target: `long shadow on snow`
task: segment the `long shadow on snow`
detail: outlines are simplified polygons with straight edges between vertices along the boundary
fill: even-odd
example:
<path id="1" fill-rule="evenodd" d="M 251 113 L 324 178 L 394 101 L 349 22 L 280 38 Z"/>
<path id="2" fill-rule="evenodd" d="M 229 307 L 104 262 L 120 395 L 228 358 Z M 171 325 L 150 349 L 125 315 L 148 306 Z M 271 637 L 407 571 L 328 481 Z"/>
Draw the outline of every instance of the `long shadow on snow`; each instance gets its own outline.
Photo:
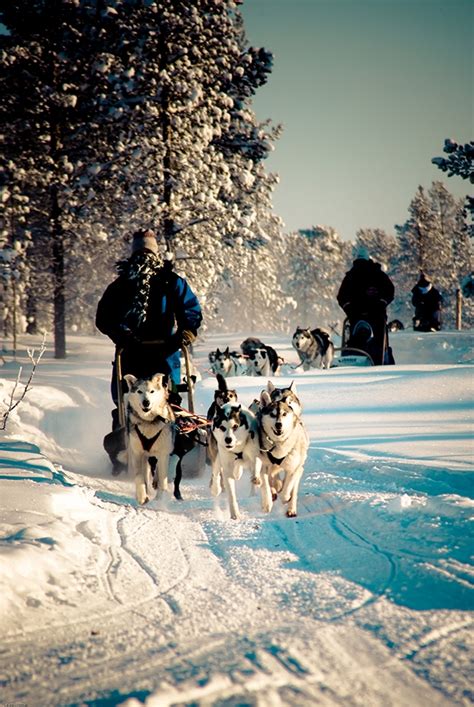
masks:
<path id="1" fill-rule="evenodd" d="M 320 620 L 334 620 L 358 610 L 383 596 L 397 604 L 418 610 L 443 609 L 471 610 L 474 605 L 474 583 L 470 557 L 470 530 L 472 506 L 453 494 L 459 493 L 459 477 L 453 485 L 450 474 L 431 469 L 425 470 L 425 478 L 419 468 L 396 468 L 379 462 L 376 469 L 370 464 L 357 464 L 313 450 L 306 465 L 307 470 L 300 488 L 299 513 L 296 519 L 283 518 L 273 511 L 271 515 L 258 514 L 246 532 L 236 524 L 204 523 L 211 548 L 227 565 L 245 548 L 279 552 L 290 552 L 298 558 L 281 566 L 316 575 L 312 599 L 304 609 Z M 332 581 L 335 588 L 333 606 L 320 607 L 317 587 Z M 293 586 L 285 586 L 285 593 L 277 596 L 282 605 L 292 602 L 304 577 L 296 573 Z M 371 592 L 362 602 L 353 598 L 360 595 L 354 584 Z M 396 503 L 405 493 L 412 504 L 405 508 Z M 348 594 L 341 606 L 341 591 Z M 349 581 L 339 586 L 338 577 Z"/>

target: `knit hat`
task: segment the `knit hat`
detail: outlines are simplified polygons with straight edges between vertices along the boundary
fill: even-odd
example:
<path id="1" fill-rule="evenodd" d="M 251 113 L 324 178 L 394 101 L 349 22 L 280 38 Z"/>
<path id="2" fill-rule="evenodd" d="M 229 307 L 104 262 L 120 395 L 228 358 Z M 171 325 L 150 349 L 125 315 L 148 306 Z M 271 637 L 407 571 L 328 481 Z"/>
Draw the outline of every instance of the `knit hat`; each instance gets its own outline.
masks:
<path id="1" fill-rule="evenodd" d="M 148 250 L 156 254 L 159 252 L 157 239 L 155 234 L 153 230 L 149 229 L 143 229 L 139 230 L 133 234 L 132 245 L 132 254 L 138 251 Z"/>
<path id="2" fill-rule="evenodd" d="M 431 284 L 431 283 L 430 279 L 426 276 L 422 270 L 421 269 L 419 279 L 417 285 L 421 287 L 426 287 Z"/>
<path id="3" fill-rule="evenodd" d="M 370 255 L 368 250 L 366 246 L 362 245 L 360 245 L 355 249 L 354 254 L 354 259 L 357 260 L 361 259 L 362 260 L 370 260 Z"/>

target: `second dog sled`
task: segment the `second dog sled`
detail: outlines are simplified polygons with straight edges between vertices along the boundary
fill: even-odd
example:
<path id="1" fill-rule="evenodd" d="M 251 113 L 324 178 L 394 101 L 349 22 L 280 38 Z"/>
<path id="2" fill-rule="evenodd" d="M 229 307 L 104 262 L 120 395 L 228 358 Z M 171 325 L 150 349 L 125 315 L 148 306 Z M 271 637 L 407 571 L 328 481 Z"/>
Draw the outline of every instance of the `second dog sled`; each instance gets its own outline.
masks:
<path id="1" fill-rule="evenodd" d="M 357 331 L 357 327 L 360 327 L 362 334 L 365 327 L 367 332 L 367 343 L 370 339 L 370 336 L 373 336 L 372 329 L 369 323 L 362 319 L 356 323 L 352 332 L 348 317 L 343 321 L 343 328 L 340 347 L 334 350 L 338 353 L 333 362 L 332 367 L 352 367 L 350 366 L 363 367 L 372 366 L 376 365 L 372 356 L 366 348 L 358 347 L 349 344 L 351 338 Z M 391 349 L 388 340 L 388 332 L 386 324 L 383 329 L 383 336 L 381 344 L 381 355 L 382 365 L 394 363 Z"/>

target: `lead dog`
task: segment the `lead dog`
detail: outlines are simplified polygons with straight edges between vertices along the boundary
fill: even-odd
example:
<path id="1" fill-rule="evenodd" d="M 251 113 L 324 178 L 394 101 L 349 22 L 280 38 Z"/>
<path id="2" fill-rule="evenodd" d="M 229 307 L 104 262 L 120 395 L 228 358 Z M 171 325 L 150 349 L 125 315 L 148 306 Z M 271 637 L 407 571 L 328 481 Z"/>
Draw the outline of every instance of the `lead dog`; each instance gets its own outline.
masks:
<path id="1" fill-rule="evenodd" d="M 283 503 L 288 505 L 286 513 L 287 517 L 295 517 L 297 513 L 297 496 L 307 454 L 309 443 L 307 435 L 300 417 L 290 405 L 282 399 L 278 400 L 272 400 L 270 394 L 264 390 L 261 395 L 261 407 L 258 414 L 259 422 L 259 430 L 260 450 L 262 461 L 262 483 L 261 490 L 262 508 L 264 512 L 270 512 L 274 501 L 279 495 Z"/>
<path id="2" fill-rule="evenodd" d="M 302 405 L 297 393 L 295 381 L 292 381 L 288 387 L 276 387 L 270 379 L 267 383 L 266 391 L 270 396 L 272 402 L 281 401 L 286 402 L 293 410 L 297 416 L 300 416 L 302 412 Z M 262 395 L 265 391 L 262 390 L 260 400 L 255 398 L 252 402 L 249 408 L 253 414 L 257 415 L 262 405 Z"/>
<path id="3" fill-rule="evenodd" d="M 320 328 L 313 329 L 298 327 L 292 336 L 292 345 L 296 350 L 300 359 L 300 363 L 305 371 L 311 368 L 330 368 L 334 357 L 334 345 L 331 340 L 328 332 Z"/>
<path id="4" fill-rule="evenodd" d="M 126 374 L 124 378 L 128 386 L 128 392 L 124 395 L 126 420 L 128 470 L 135 480 L 136 498 L 139 504 L 143 505 L 156 495 L 157 489 L 165 492 L 168 488 L 168 472 L 170 457 L 173 453 L 175 430 L 174 425 L 175 417 L 168 400 L 168 391 L 165 374 L 159 373 L 147 379 L 137 379 L 133 374 Z"/>
<path id="5" fill-rule="evenodd" d="M 217 454 L 212 464 L 211 489 L 212 496 L 216 496 L 221 493 L 223 485 L 227 493 L 231 518 L 235 520 L 240 517 L 236 491 L 236 481 L 240 479 L 244 468 L 248 468 L 251 473 L 251 480 L 256 486 L 261 484 L 261 473 L 262 462 L 259 455 L 259 437 L 256 417 L 247 409 L 237 404 L 227 403 L 217 410 L 212 425 L 211 432 L 216 442 Z"/>

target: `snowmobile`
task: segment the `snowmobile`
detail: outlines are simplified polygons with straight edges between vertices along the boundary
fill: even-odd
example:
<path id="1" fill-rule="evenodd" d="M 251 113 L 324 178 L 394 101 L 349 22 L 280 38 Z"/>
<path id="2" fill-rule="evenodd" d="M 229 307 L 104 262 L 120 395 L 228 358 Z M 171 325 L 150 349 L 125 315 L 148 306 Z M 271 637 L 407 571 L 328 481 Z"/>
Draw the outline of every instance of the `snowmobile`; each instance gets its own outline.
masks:
<path id="1" fill-rule="evenodd" d="M 362 318 L 357 321 L 351 331 L 351 327 L 348 317 L 343 321 L 343 327 L 341 341 L 341 347 L 335 349 L 337 355 L 333 362 L 332 367 L 346 367 L 354 366 L 361 367 L 374 366 L 373 351 L 381 345 L 374 341 L 374 333 L 372 327 L 369 322 Z M 386 323 L 383 330 L 383 339 L 381 343 L 382 351 L 382 365 L 389 365 L 394 363 L 393 354 L 388 341 L 388 328 Z"/>

